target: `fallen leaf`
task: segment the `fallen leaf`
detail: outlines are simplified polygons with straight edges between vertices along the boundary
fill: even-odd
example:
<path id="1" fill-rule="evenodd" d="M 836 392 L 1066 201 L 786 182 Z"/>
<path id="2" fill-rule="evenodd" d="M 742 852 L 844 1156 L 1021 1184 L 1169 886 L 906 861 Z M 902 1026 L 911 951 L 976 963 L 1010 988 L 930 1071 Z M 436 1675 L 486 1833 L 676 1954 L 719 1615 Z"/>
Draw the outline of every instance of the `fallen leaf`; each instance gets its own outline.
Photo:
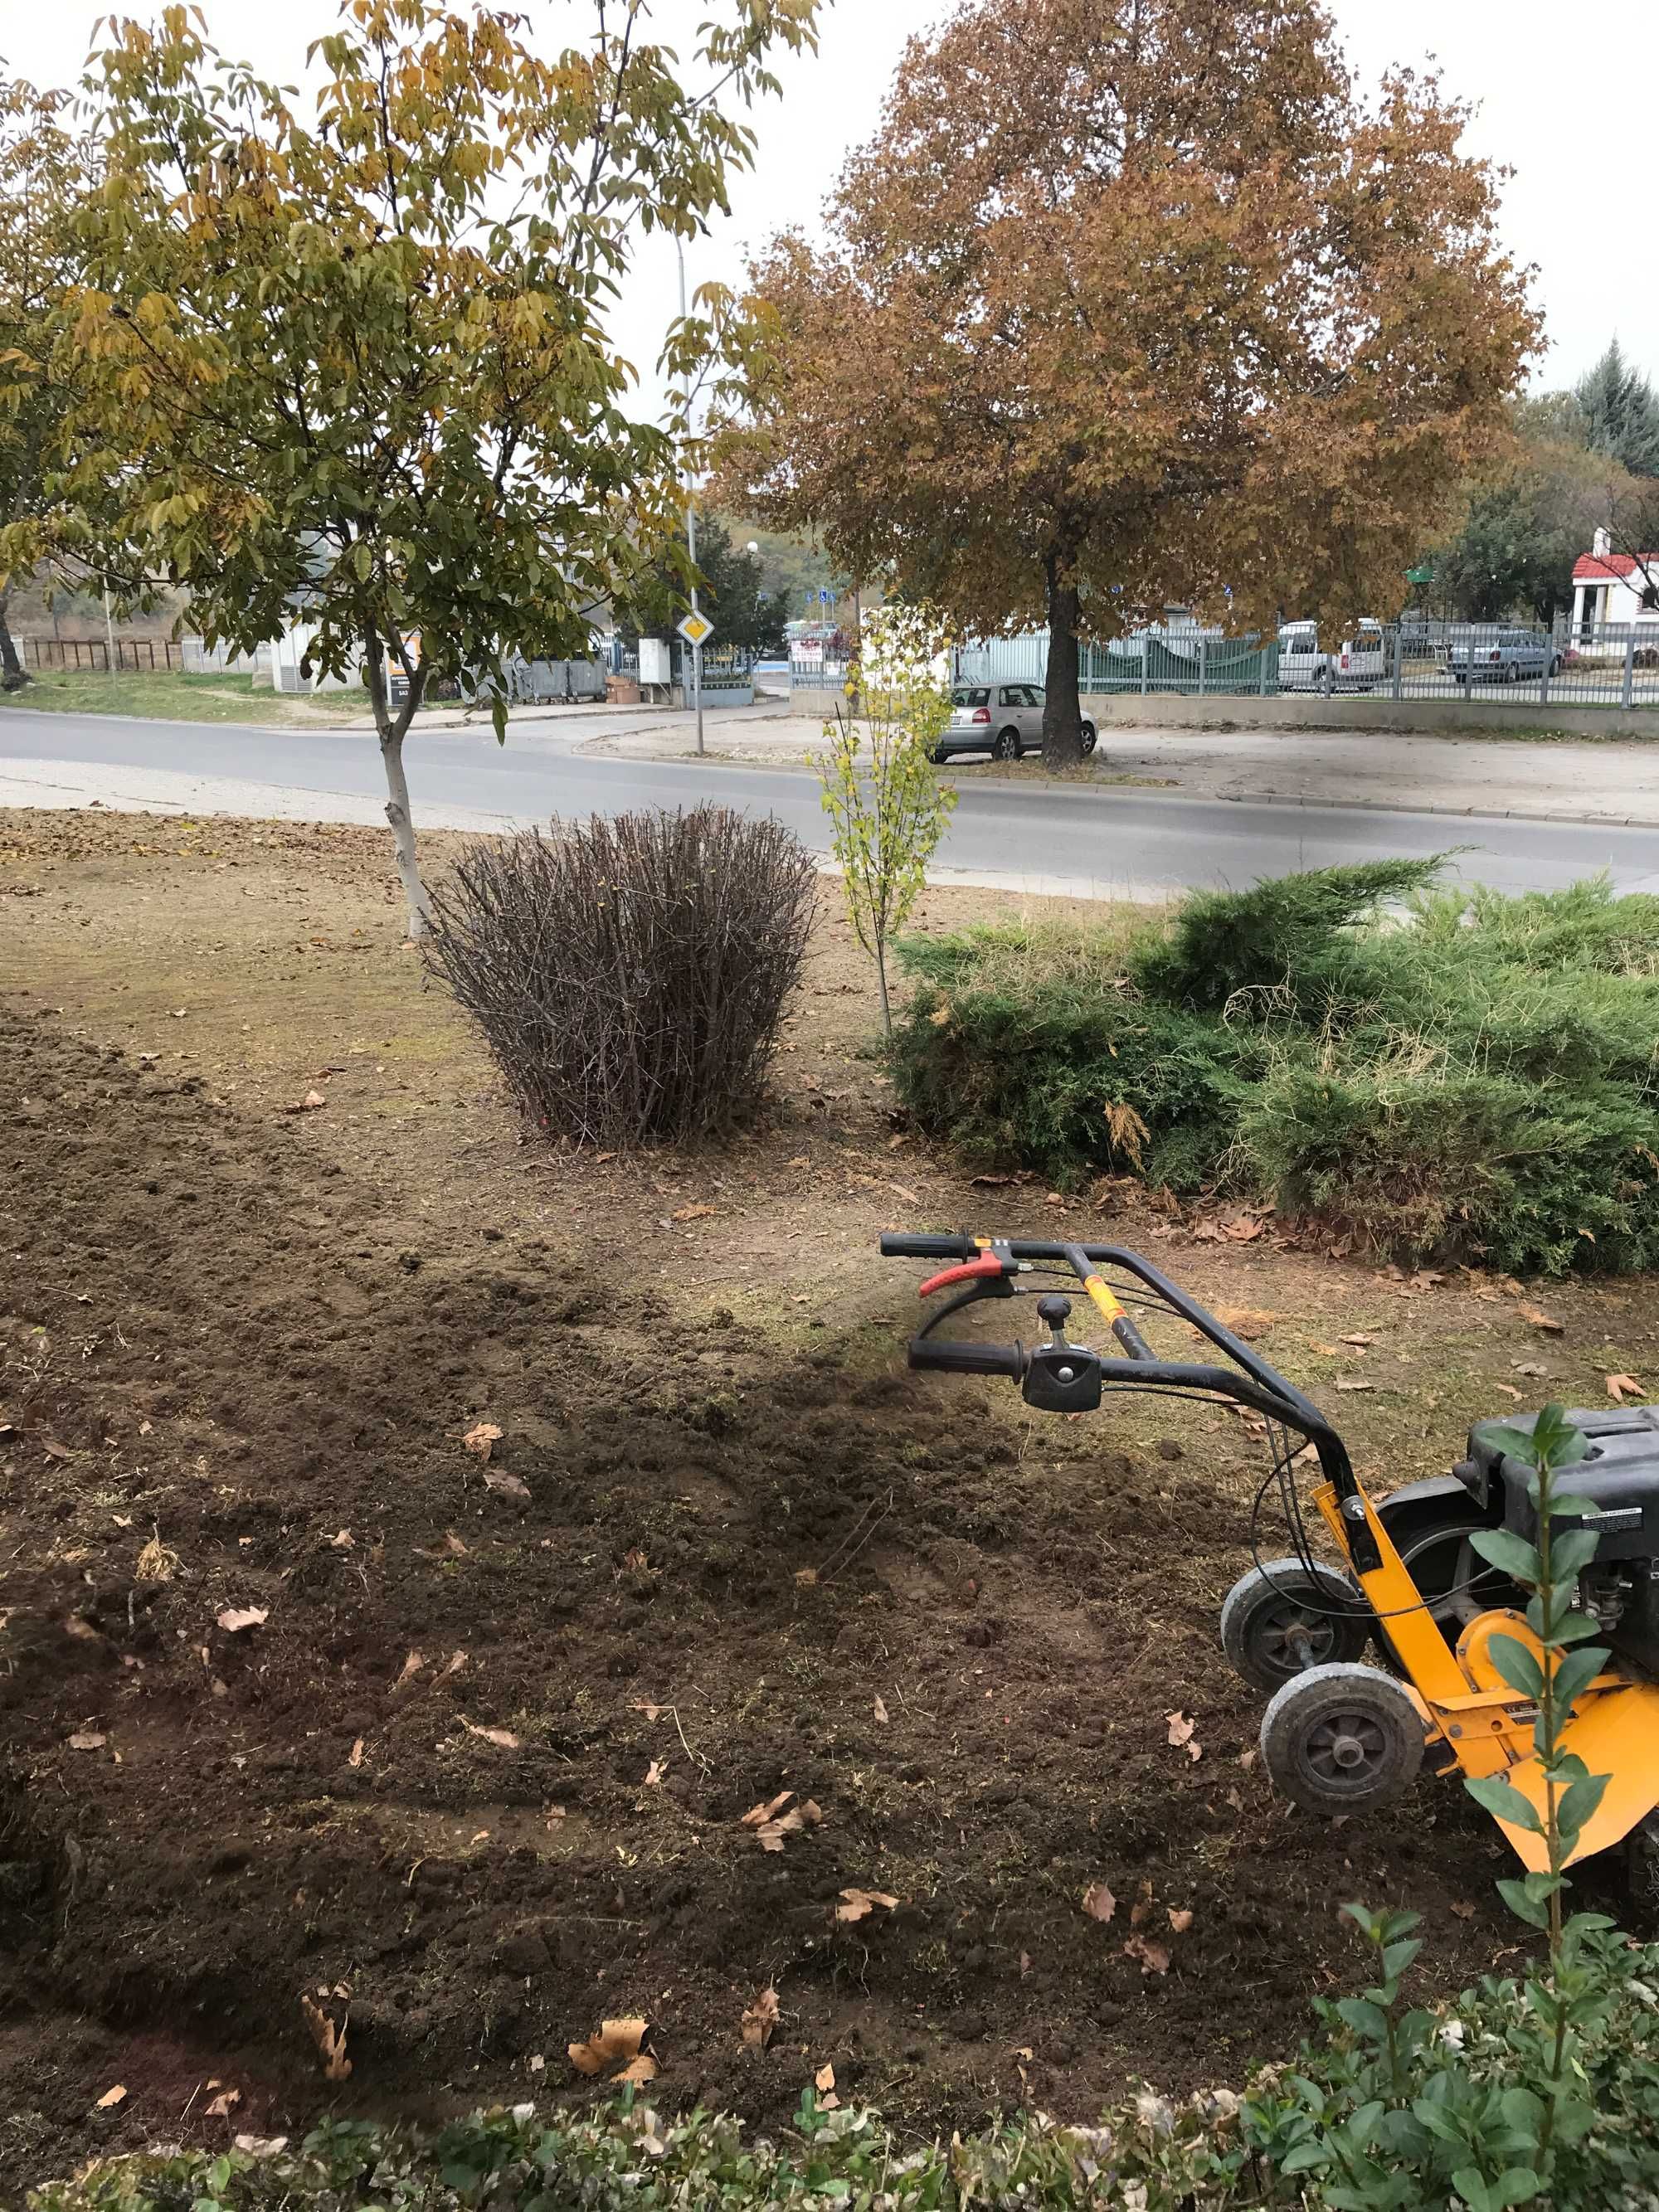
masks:
<path id="1" fill-rule="evenodd" d="M 117 2106 L 125 2101 L 128 2094 L 125 2085 L 117 2084 L 107 2090 L 96 2100 L 96 2109 L 106 2110 Z"/>
<path id="2" fill-rule="evenodd" d="M 1521 1317 L 1542 1332 L 1553 1334 L 1564 1334 L 1565 1323 L 1542 1309 L 1534 1305 L 1523 1304 L 1518 1309 Z"/>
<path id="3" fill-rule="evenodd" d="M 528 1502 L 532 1495 L 527 1485 L 516 1474 L 486 1467 L 483 1478 L 487 1489 L 492 1492 Z"/>
<path id="4" fill-rule="evenodd" d="M 1193 1909 L 1168 1908 L 1168 1917 L 1171 1930 L 1177 1934 L 1184 1933 L 1190 1929 L 1194 1917 Z"/>
<path id="5" fill-rule="evenodd" d="M 1498 1381 L 1492 1386 L 1510 1397 L 1512 1401 L 1520 1401 L 1523 1395 L 1522 1392 L 1514 1386 Z"/>
<path id="6" fill-rule="evenodd" d="M 40 1441 L 43 1449 L 48 1455 L 60 1462 L 68 1462 L 73 1458 L 72 1450 L 50 1437 L 43 1437 Z"/>
<path id="7" fill-rule="evenodd" d="M 1541 1364 L 1534 1362 L 1513 1363 L 1514 1371 L 1530 1377 L 1546 1377 L 1550 1370 Z"/>
<path id="8" fill-rule="evenodd" d="M 1315 1341 L 1311 1343 L 1310 1348 L 1315 1354 L 1323 1357 L 1340 1357 L 1338 1346 Z"/>
<path id="9" fill-rule="evenodd" d="M 784 1790 L 770 1801 L 757 1804 L 742 1816 L 740 1824 L 757 1828 L 775 1819 L 794 1795 L 792 1790 Z"/>
<path id="10" fill-rule="evenodd" d="M 1373 1334 L 1358 1331 L 1342 1335 L 1339 1340 L 1341 1344 L 1353 1346 L 1368 1347 L 1376 1340 Z"/>
<path id="11" fill-rule="evenodd" d="M 228 2117 L 234 2106 L 241 2102 L 241 2094 L 239 2089 L 233 2087 L 224 2090 L 205 2106 L 205 2117 Z"/>
<path id="12" fill-rule="evenodd" d="M 1266 1224 L 1261 1220 L 1241 1215 L 1223 1225 L 1223 1234 L 1231 1240 L 1242 1242 L 1253 1240 L 1260 1237 Z"/>
<path id="13" fill-rule="evenodd" d="M 252 2156 L 263 2157 L 277 2155 L 288 2147 L 289 2138 L 285 2136 L 261 2137 L 250 2133 L 240 2133 L 234 2137 L 235 2148 Z"/>
<path id="14" fill-rule="evenodd" d="M 423 1656 L 418 1650 L 411 1650 L 406 1656 L 395 1686 L 399 1687 L 414 1677 L 425 1665 Z"/>
<path id="15" fill-rule="evenodd" d="M 1195 1722 L 1180 1711 L 1168 1712 L 1165 1717 L 1168 1723 L 1168 1742 L 1172 1746 L 1184 1746 L 1189 1741 L 1194 1732 Z"/>
<path id="16" fill-rule="evenodd" d="M 349 1758 L 349 1764 L 353 1769 L 360 1768 L 363 1762 L 366 1746 L 364 1738 L 361 1737 L 355 1740 Z"/>
<path id="17" fill-rule="evenodd" d="M 1236 1787 L 1230 1787 L 1224 1795 L 1224 1801 L 1234 1811 L 1242 1811 L 1243 1808 L 1243 1800 Z"/>
<path id="18" fill-rule="evenodd" d="M 264 1625 L 268 1619 L 268 1607 L 248 1607 L 242 1608 L 225 1608 L 217 1614 L 216 1621 L 221 1629 L 228 1633 L 239 1633 Z"/>
<path id="19" fill-rule="evenodd" d="M 295 1115 L 314 1111 L 324 1108 L 327 1103 L 324 1094 L 313 1089 L 308 1091 L 301 1101 L 286 1104 L 280 1110 L 285 1114 Z"/>
<path id="20" fill-rule="evenodd" d="M 741 2035 L 744 2046 L 756 2050 L 765 2049 L 780 2020 L 779 2001 L 775 1989 L 769 1985 L 761 1990 L 742 2015 Z"/>
<path id="21" fill-rule="evenodd" d="M 1111 1921 L 1116 1908 L 1116 1898 L 1105 1883 L 1098 1882 L 1090 1886 L 1083 1894 L 1082 1908 L 1090 1917 L 1103 1923 Z"/>
<path id="22" fill-rule="evenodd" d="M 1167 1973 L 1170 1962 L 1170 1955 L 1165 1946 L 1135 1934 L 1127 1939 L 1122 1947 L 1125 1954 L 1137 1960 L 1140 1965 L 1143 1975 L 1163 1975 Z"/>
<path id="23" fill-rule="evenodd" d="M 353 1548 L 355 1540 L 349 1529 L 341 1528 L 330 1541 L 331 1548 L 343 1549 Z"/>
<path id="24" fill-rule="evenodd" d="M 1644 1395 L 1643 1385 L 1633 1376 L 1626 1373 L 1609 1374 L 1606 1378 L 1606 1385 L 1608 1395 L 1618 1403 L 1623 1403 L 1626 1396 L 1640 1400 Z"/>
<path id="25" fill-rule="evenodd" d="M 533 2074 L 539 2074 L 545 2069 L 545 2057 L 542 2054 L 537 2053 L 530 2056 L 526 2062 L 527 2070 Z"/>
<path id="26" fill-rule="evenodd" d="M 825 2111 L 839 2109 L 841 2101 L 836 2093 L 834 2065 L 827 2063 L 817 2070 L 814 2078 L 814 2085 L 818 2109 Z"/>
<path id="27" fill-rule="evenodd" d="M 816 1587 L 818 1578 L 817 1571 L 811 1567 L 804 1567 L 796 1571 L 793 1579 L 799 1587 L 806 1588 Z"/>
<path id="28" fill-rule="evenodd" d="M 695 1203 L 674 1211 L 671 1218 L 677 1222 L 686 1222 L 714 1217 L 717 1212 L 716 1206 L 708 1203 Z"/>
<path id="29" fill-rule="evenodd" d="M 645 2084 L 655 2079 L 659 2069 L 656 2059 L 647 2052 L 642 2052 L 612 2077 L 617 2081 Z"/>
<path id="30" fill-rule="evenodd" d="M 352 2062 L 346 2055 L 347 2030 L 344 2023 L 337 2026 L 308 1994 L 302 1994 L 300 2002 L 303 2016 L 323 2062 L 325 2078 L 331 2082 L 339 2082 L 349 2078 L 353 2069 Z"/>
<path id="31" fill-rule="evenodd" d="M 874 1700 L 873 1717 L 878 1724 L 888 1724 L 890 1715 L 883 1699 L 878 1695 Z"/>
<path id="32" fill-rule="evenodd" d="M 1139 1928 L 1151 1917 L 1154 1901 L 1153 1884 L 1150 1879 L 1143 1878 L 1139 1885 L 1139 1895 L 1130 1911 L 1130 1921 L 1132 1927 Z"/>
<path id="33" fill-rule="evenodd" d="M 1370 1380 L 1355 1378 L 1340 1378 L 1336 1381 L 1335 1387 L 1339 1392 L 1370 1392 L 1376 1387 Z"/>
<path id="34" fill-rule="evenodd" d="M 767 1820 L 757 1826 L 756 1832 L 763 1848 L 769 1852 L 781 1852 L 787 1834 L 799 1832 L 809 1825 L 817 1825 L 822 1821 L 822 1811 L 813 1801 L 808 1800 L 773 1819 Z"/>
<path id="35" fill-rule="evenodd" d="M 464 1449 L 487 1462 L 490 1458 L 493 1444 L 501 1437 L 502 1431 L 499 1425 L 487 1421 L 479 1421 L 462 1438 Z"/>
<path id="36" fill-rule="evenodd" d="M 93 1730 L 80 1730 L 71 1735 L 67 1741 L 70 1747 L 83 1751 L 91 1751 L 104 1747 L 107 1740 L 104 1734 Z"/>
<path id="37" fill-rule="evenodd" d="M 630 1710 L 641 1711 L 648 1722 L 655 1722 L 665 1709 L 659 1705 L 647 1700 L 638 1699 L 630 1702 Z"/>
<path id="38" fill-rule="evenodd" d="M 600 2032 L 582 2042 L 572 2042 L 567 2046 L 568 2057 L 580 2073 L 592 2078 L 619 2063 L 630 2065 L 642 2055 L 641 2048 L 649 2024 L 643 2017 L 603 2021 Z"/>
<path id="39" fill-rule="evenodd" d="M 503 1728 L 480 1726 L 461 1716 L 462 1726 L 471 1734 L 504 1749 L 515 1750 L 521 1747 L 520 1740 L 512 1732 Z"/>
<path id="40" fill-rule="evenodd" d="M 836 1918 L 839 1923 L 854 1923 L 867 1917 L 876 1905 L 879 1905 L 890 1911 L 896 1910 L 899 1899 L 888 1893 L 872 1893 L 858 1887 L 848 1887 L 840 1891 L 841 1902 L 836 1909 Z"/>
<path id="41" fill-rule="evenodd" d="M 612 1161 L 618 1156 L 613 1149 L 599 1152 L 594 1157 L 594 1164 L 605 1164 Z"/>
<path id="42" fill-rule="evenodd" d="M 1471 1920 L 1475 1917 L 1476 1908 L 1473 1903 L 1460 1901 L 1453 1901 L 1450 1905 L 1449 1909 L 1453 1915 L 1463 1920 Z"/>
<path id="43" fill-rule="evenodd" d="M 653 1787 L 660 1785 L 663 1771 L 662 1761 L 653 1759 L 649 1764 L 644 1779 L 644 1786 Z"/>
<path id="44" fill-rule="evenodd" d="M 446 1532 L 445 1547 L 453 1556 L 469 1556 L 468 1546 L 453 1531 Z"/>

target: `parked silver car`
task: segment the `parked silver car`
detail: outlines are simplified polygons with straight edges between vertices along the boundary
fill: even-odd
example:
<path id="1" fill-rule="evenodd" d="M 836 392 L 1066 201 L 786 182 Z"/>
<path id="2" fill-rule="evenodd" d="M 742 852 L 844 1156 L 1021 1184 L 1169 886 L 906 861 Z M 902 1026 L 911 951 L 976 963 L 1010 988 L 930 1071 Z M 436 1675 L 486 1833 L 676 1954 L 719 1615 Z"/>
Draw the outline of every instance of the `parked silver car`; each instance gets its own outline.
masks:
<path id="1" fill-rule="evenodd" d="M 983 751 L 997 760 L 1018 761 L 1026 750 L 1040 750 L 1046 687 L 1034 684 L 1006 683 L 986 685 L 959 684 L 951 690 L 952 717 L 936 750 L 934 757 L 941 762 L 954 755 Z M 1082 721 L 1082 750 L 1085 757 L 1092 750 L 1097 736 L 1095 724 L 1086 715 Z"/>
<path id="2" fill-rule="evenodd" d="M 1468 684 L 1480 683 L 1500 684 L 1540 680 L 1547 670 L 1553 678 L 1563 667 L 1564 653 L 1542 633 L 1522 629 L 1500 629 L 1474 633 L 1449 646 L 1447 657 L 1448 672 L 1456 683 Z"/>

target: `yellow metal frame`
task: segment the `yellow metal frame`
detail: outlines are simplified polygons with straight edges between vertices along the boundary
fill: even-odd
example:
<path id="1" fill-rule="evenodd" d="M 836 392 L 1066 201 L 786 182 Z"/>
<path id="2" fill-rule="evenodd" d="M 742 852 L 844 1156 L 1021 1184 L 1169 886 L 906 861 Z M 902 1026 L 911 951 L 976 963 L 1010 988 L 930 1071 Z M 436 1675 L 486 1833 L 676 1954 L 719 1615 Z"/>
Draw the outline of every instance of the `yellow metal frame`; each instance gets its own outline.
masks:
<path id="1" fill-rule="evenodd" d="M 1401 1664 L 1429 1737 L 1450 1753 L 1452 1765 L 1473 1778 L 1499 1773 L 1540 1811 L 1545 1782 L 1533 1747 L 1536 1708 L 1503 1681 L 1489 1656 L 1491 1637 L 1503 1632 L 1542 1652 L 1522 1616 L 1502 1609 L 1478 1616 L 1452 1649 L 1429 1611 L 1364 1486 L 1355 1486 L 1379 1563 L 1368 1571 L 1352 1570 Z M 1659 1688 L 1609 1668 L 1583 1691 L 1562 1733 L 1562 1746 L 1583 1758 L 1589 1772 L 1610 1777 L 1599 1808 L 1581 1832 L 1572 1859 L 1583 1858 L 1617 1843 L 1659 1804 Z M 1318 1486 L 1313 1500 L 1352 1567 L 1351 1533 L 1333 1484 Z M 1526 1867 L 1544 1870 L 1543 1838 L 1500 1820 L 1499 1825 Z"/>

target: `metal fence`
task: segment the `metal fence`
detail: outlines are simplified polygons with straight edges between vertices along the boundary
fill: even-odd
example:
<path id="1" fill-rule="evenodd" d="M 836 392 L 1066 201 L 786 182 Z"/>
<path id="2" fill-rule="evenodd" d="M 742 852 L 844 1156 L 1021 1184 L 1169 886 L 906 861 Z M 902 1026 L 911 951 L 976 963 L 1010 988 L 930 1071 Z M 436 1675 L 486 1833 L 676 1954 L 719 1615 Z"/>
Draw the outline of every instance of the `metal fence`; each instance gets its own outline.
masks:
<path id="1" fill-rule="evenodd" d="M 606 665 L 599 659 L 548 660 L 510 653 L 502 657 L 501 665 L 508 700 L 515 703 L 573 702 L 602 699 L 605 696 Z M 470 682 L 463 678 L 459 687 L 463 698 L 477 699 L 487 690 L 487 684 L 476 678 Z"/>
<path id="2" fill-rule="evenodd" d="M 1368 696 L 1404 700 L 1467 700 L 1474 703 L 1624 708 L 1659 706 L 1659 619 L 1626 624 L 1558 624 L 1553 630 L 1514 624 L 1476 624 L 1410 618 L 1327 641 L 1306 630 L 1272 640 L 1176 631 L 1079 647 L 1079 689 L 1085 693 L 1235 696 Z M 1044 681 L 1047 638 L 1038 634 L 957 650 L 953 678 L 963 684 Z"/>

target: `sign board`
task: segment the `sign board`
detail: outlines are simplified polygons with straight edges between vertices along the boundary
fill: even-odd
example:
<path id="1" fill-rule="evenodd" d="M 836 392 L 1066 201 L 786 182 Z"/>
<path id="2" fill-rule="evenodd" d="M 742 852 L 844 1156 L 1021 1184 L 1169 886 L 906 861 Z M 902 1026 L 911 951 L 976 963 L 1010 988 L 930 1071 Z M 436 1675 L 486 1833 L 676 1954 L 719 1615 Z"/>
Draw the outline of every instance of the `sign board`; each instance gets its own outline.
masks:
<path id="1" fill-rule="evenodd" d="M 677 626 L 678 633 L 693 647 L 701 647 L 713 634 L 714 626 L 709 619 L 700 612 L 692 611 L 686 616 Z"/>

